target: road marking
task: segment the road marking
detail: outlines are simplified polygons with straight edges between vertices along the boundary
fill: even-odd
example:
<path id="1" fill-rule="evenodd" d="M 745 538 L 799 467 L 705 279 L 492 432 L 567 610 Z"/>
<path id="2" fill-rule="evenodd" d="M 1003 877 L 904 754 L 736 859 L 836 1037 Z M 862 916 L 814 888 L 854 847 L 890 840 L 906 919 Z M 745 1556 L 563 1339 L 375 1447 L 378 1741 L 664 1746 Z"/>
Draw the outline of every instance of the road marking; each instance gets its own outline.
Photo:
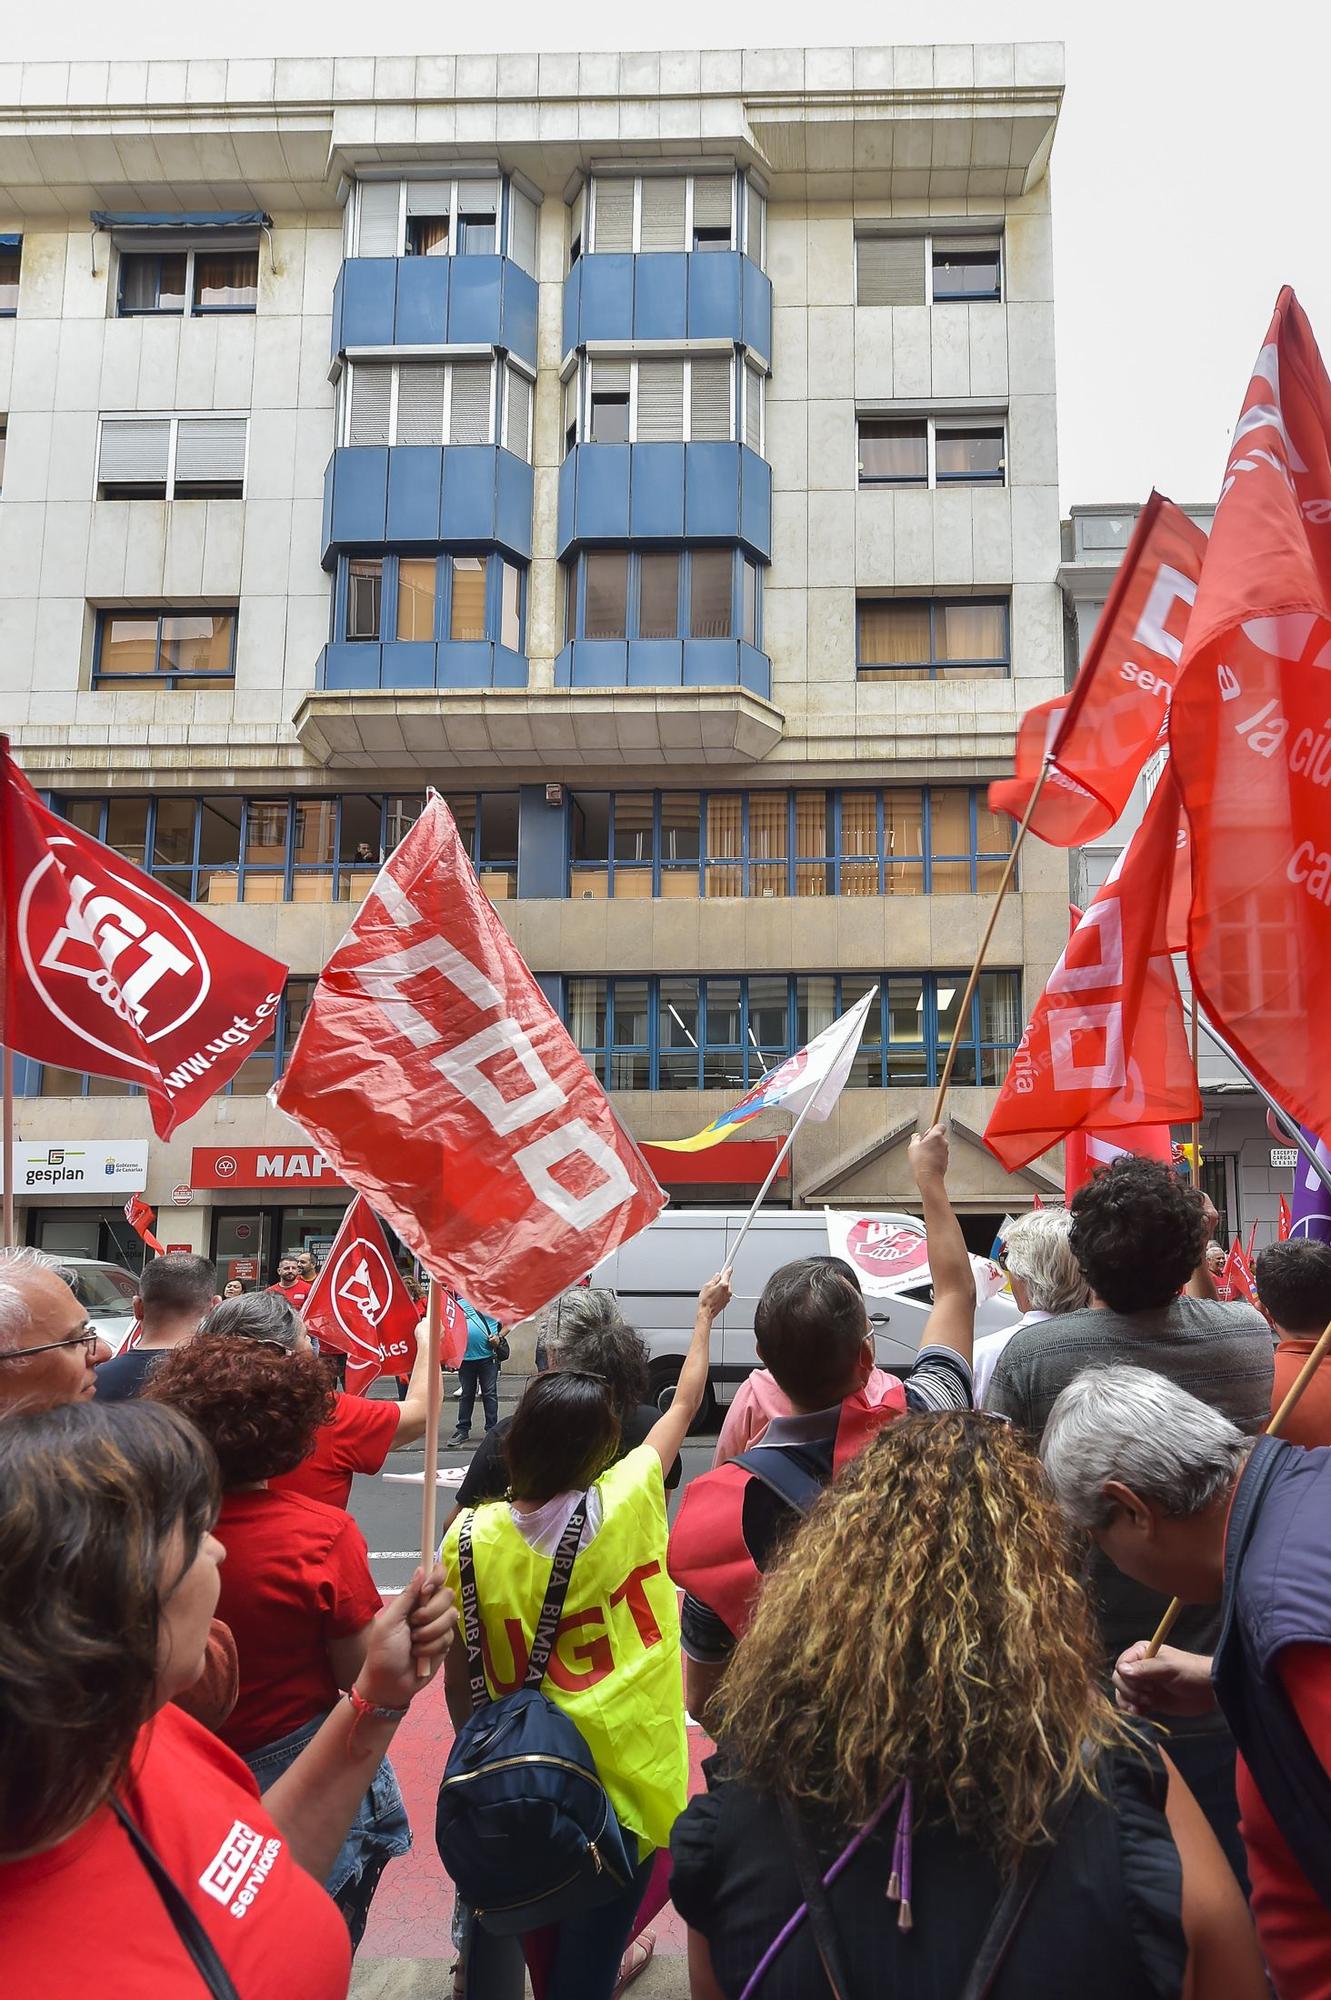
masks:
<path id="1" fill-rule="evenodd" d="M 412 1551 L 371 1551 L 369 1557 L 371 1561 L 419 1560 L 419 1550 Z"/>

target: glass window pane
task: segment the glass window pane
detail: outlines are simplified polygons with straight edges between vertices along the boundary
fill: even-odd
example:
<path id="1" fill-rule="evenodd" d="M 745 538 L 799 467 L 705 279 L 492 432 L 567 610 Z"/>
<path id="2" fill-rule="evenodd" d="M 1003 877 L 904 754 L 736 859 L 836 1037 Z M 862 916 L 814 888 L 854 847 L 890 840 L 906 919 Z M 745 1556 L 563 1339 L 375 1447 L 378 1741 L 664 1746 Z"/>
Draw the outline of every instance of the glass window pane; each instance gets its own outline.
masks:
<path id="1" fill-rule="evenodd" d="M 435 634 L 435 611 L 437 568 L 435 559 L 410 559 L 403 557 L 398 562 L 397 637 L 401 641 L 433 641 Z"/>
<path id="2" fill-rule="evenodd" d="M 390 852 L 397 846 L 419 817 L 424 808 L 425 801 L 424 794 L 400 794 L 388 796 L 387 804 L 385 842 L 385 851 Z"/>
<path id="3" fill-rule="evenodd" d="M 452 593 L 450 623 L 450 638 L 454 641 L 479 641 L 486 637 L 485 620 L 486 571 L 484 559 L 472 556 L 455 556 L 451 559 L 452 573 Z"/>
<path id="4" fill-rule="evenodd" d="M 662 894 L 696 896 L 698 879 L 697 866 L 701 849 L 700 826 L 700 801 L 697 793 L 664 793 L 661 800 L 661 832 Z"/>
<path id="5" fill-rule="evenodd" d="M 591 552 L 584 558 L 585 578 L 584 634 L 589 639 L 623 639 L 627 631 L 626 619 L 628 576 L 628 554 L 622 551 Z"/>
<path id="6" fill-rule="evenodd" d="M 939 662 L 968 661 L 1007 661 L 1007 607 L 1000 603 L 955 601 L 939 606 L 936 621 L 936 639 Z"/>
<path id="7" fill-rule="evenodd" d="M 673 639 L 679 636 L 678 598 L 679 594 L 679 555 L 674 553 L 662 554 L 644 554 L 640 559 L 639 636 L 644 639 Z"/>
<path id="8" fill-rule="evenodd" d="M 174 866 L 189 866 L 193 860 L 195 815 L 196 810 L 194 798 L 158 798 L 156 810 L 153 855 L 153 872 Z"/>
<path id="9" fill-rule="evenodd" d="M 381 857 L 381 802 L 379 797 L 353 794 L 342 797 L 338 850 L 341 863 L 376 867 Z"/>
<path id="10" fill-rule="evenodd" d="M 500 559 L 501 597 L 499 643 L 513 652 L 521 652 L 521 593 L 522 573 L 517 567 Z"/>
<path id="11" fill-rule="evenodd" d="M 786 860 L 788 845 L 788 794 L 780 792 L 749 794 L 750 895 L 782 896 L 789 892 Z"/>
<path id="12" fill-rule="evenodd" d="M 770 1067 L 788 1052 L 788 980 L 783 976 L 752 976 L 748 982 L 748 1037 L 751 1051 L 759 1048 L 768 1057 L 765 1067 Z M 760 1074 L 764 1066 L 750 1059 L 750 1076 Z"/>
<path id="13" fill-rule="evenodd" d="M 100 676 L 153 675 L 156 671 L 158 620 L 156 615 L 128 614 L 103 614 L 98 670 Z"/>
<path id="14" fill-rule="evenodd" d="M 636 1047 L 646 1048 L 649 1038 L 649 1018 L 648 985 L 646 980 L 630 980 L 618 978 L 613 983 L 614 1043 L 615 1048 Z"/>
<path id="15" fill-rule="evenodd" d="M 876 896 L 879 892 L 877 813 L 877 796 L 873 793 L 847 793 L 841 796 L 840 869 L 840 890 L 843 895 L 853 896 L 860 895 Z"/>
<path id="16" fill-rule="evenodd" d="M 894 976 L 887 983 L 886 1003 L 888 1042 L 888 1085 L 899 1087 L 922 1084 L 927 1080 L 927 1059 L 924 1044 L 924 1016 L 923 981 L 920 977 Z"/>
<path id="17" fill-rule="evenodd" d="M 380 636 L 380 615 L 382 576 L 382 563 L 378 560 L 352 560 L 348 567 L 347 640 L 378 640 Z"/>
<path id="18" fill-rule="evenodd" d="M 940 1045 L 946 1045 L 957 1031 L 961 998 L 965 983 L 964 975 L 938 974 L 936 980 L 937 1018 L 937 1037 Z M 969 1039 L 969 1023 L 966 1023 L 961 1039 Z"/>
<path id="19" fill-rule="evenodd" d="M 93 798 L 64 800 L 60 807 L 61 815 L 73 826 L 95 839 L 101 838 L 103 800 Z"/>
<path id="20" fill-rule="evenodd" d="M 742 877 L 740 863 L 742 852 L 742 795 L 734 794 L 712 794 L 707 801 L 707 862 L 704 893 L 710 897 L 739 897 L 742 893 Z M 734 865 L 715 865 L 728 862 Z"/>
<path id="21" fill-rule="evenodd" d="M 829 1026 L 837 1016 L 835 982 L 831 975 L 802 975 L 796 979 L 795 1012 L 795 1045 L 802 1047 Z"/>
<path id="22" fill-rule="evenodd" d="M 446 212 L 437 216 L 413 215 L 408 218 L 406 243 L 408 255 L 427 255 L 446 256 L 448 252 L 449 230 L 449 218 Z"/>
<path id="23" fill-rule="evenodd" d="M 289 814 L 288 801 L 251 800 L 248 807 L 245 842 L 245 864 L 247 868 L 278 869 L 285 867 Z"/>
<path id="24" fill-rule="evenodd" d="M 1004 857 L 1010 850 L 1014 834 L 1014 823 L 1008 814 L 991 812 L 984 794 L 980 794 L 976 801 L 977 849 L 980 854 L 997 854 Z"/>
<path id="25" fill-rule="evenodd" d="M 335 801 L 328 799 L 298 799 L 295 804 L 295 829 L 294 862 L 299 867 L 330 867 L 334 858 L 335 838 Z"/>
<path id="26" fill-rule="evenodd" d="M 728 550 L 694 552 L 690 562 L 690 635 L 695 638 L 730 638 L 733 632 L 732 602 L 733 558 Z"/>
<path id="27" fill-rule="evenodd" d="M 596 443 L 627 443 L 629 436 L 629 396 L 626 392 L 607 394 L 592 393 L 590 411 L 590 440 Z"/>
<path id="28" fill-rule="evenodd" d="M 936 477 L 939 483 L 1001 483 L 1004 475 L 1004 435 L 1001 427 L 972 430 L 936 430 L 935 441 Z"/>
<path id="29" fill-rule="evenodd" d="M 919 601 L 869 600 L 858 605 L 858 655 L 861 668 L 892 667 L 898 678 L 927 679 L 930 656 L 930 621 L 928 603 Z"/>
<path id="30" fill-rule="evenodd" d="M 617 793 L 615 799 L 614 828 L 614 854 L 617 865 L 645 864 L 650 867 L 653 857 L 653 821 L 652 798 L 650 793 Z"/>
<path id="31" fill-rule="evenodd" d="M 926 484 L 928 474 L 927 423 L 921 420 L 895 422 L 862 419 L 859 425 L 859 479 L 861 485 L 905 486 Z"/>
<path id="32" fill-rule="evenodd" d="M 108 802 L 105 841 L 116 852 L 136 865 L 143 866 L 145 857 L 148 799 L 120 798 L 112 796 Z"/>
<path id="33" fill-rule="evenodd" d="M 237 798 L 218 797 L 203 799 L 200 804 L 199 866 L 197 894 L 199 900 L 214 903 L 234 903 L 237 899 L 237 880 L 240 852 L 241 801 Z"/>
<path id="34" fill-rule="evenodd" d="M 889 894 L 920 894 L 923 890 L 923 869 L 921 863 L 923 840 L 923 794 L 917 790 L 887 791 L 884 798 L 885 892 Z"/>
<path id="35" fill-rule="evenodd" d="M 483 213 L 462 213 L 459 218 L 458 251 L 460 255 L 493 255 L 496 248 L 496 224 L 493 210 Z"/>
<path id="36" fill-rule="evenodd" d="M 741 1016 L 740 983 L 739 979 L 708 979 L 706 990 L 706 1045 L 708 1049 L 741 1045 Z"/>
<path id="37" fill-rule="evenodd" d="M 800 896 L 823 896 L 833 892 L 833 872 L 830 860 L 828 796 L 822 791 L 796 792 L 795 805 L 796 894 Z"/>
<path id="38" fill-rule="evenodd" d="M 162 621 L 161 667 L 164 672 L 228 675 L 232 670 L 231 648 L 234 625 L 234 613 L 166 613 Z"/>
<path id="39" fill-rule="evenodd" d="M 758 643 L 757 630 L 758 574 L 756 566 L 746 559 L 743 565 L 743 612 L 742 637 L 747 644 L 754 646 Z"/>
<path id="40" fill-rule="evenodd" d="M 205 255 L 196 251 L 194 271 L 194 310 L 255 308 L 257 303 L 258 254 L 257 250 Z"/>
<path id="41" fill-rule="evenodd" d="M 970 831 L 970 800 L 968 791 L 937 788 L 932 788 L 930 797 L 931 853 L 934 858 L 969 855 L 971 846 Z"/>
<path id="42" fill-rule="evenodd" d="M 570 824 L 572 855 L 575 862 L 606 864 L 609 854 L 609 792 L 578 792 L 571 796 Z"/>
<path id="43" fill-rule="evenodd" d="M 933 275 L 933 297 L 936 302 L 960 299 L 997 299 L 1000 294 L 1000 262 L 998 246 L 979 249 L 935 248 L 932 259 Z"/>
<path id="44" fill-rule="evenodd" d="M 1020 1037 L 1022 1026 L 1019 1007 L 1019 977 L 1013 972 L 982 972 L 978 988 L 981 1041 L 1000 1044 L 1007 1049 L 1014 1049 Z"/>
<path id="45" fill-rule="evenodd" d="M 510 899 L 516 895 L 516 876 L 518 845 L 518 795 L 514 793 L 483 794 L 480 799 L 479 867 L 484 873 L 484 886 L 492 899 L 501 896 Z"/>
<path id="46" fill-rule="evenodd" d="M 605 1047 L 606 1041 L 607 1001 L 607 981 L 601 978 L 574 977 L 567 981 L 567 1018 L 570 1035 L 581 1052 L 587 1054 Z"/>
<path id="47" fill-rule="evenodd" d="M 120 287 L 121 309 L 126 312 L 150 311 L 156 309 L 158 297 L 158 271 L 159 259 L 154 255 L 123 253 L 120 258 Z"/>
<path id="48" fill-rule="evenodd" d="M 162 256 L 156 260 L 159 268 L 157 302 L 158 309 L 166 311 L 183 311 L 185 300 L 187 259 L 184 252 Z"/>

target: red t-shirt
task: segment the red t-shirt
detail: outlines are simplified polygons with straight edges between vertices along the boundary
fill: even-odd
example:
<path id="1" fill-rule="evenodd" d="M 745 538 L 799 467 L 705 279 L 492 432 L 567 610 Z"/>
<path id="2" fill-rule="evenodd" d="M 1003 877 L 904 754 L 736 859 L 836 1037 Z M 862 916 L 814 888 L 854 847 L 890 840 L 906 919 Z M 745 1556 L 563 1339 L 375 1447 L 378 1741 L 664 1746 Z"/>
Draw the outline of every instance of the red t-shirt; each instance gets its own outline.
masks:
<path id="1" fill-rule="evenodd" d="M 196 1913 L 243 2000 L 346 2000 L 351 1958 L 347 1928 L 330 1897 L 295 1861 L 260 1801 L 254 1779 L 242 1763 L 201 1725 L 170 1704 L 142 1729 L 122 1796 L 128 1811 Z M 111 1808 L 103 1806 L 82 1828 L 46 1854 L 0 1865 L 0 1962 L 6 1994 L 48 2000 L 198 2000 L 204 1988 L 155 1886 Z"/>
<path id="2" fill-rule="evenodd" d="M 346 1508 L 354 1473 L 375 1474 L 382 1468 L 396 1436 L 399 1419 L 398 1404 L 339 1393 L 333 1417 L 317 1431 L 314 1452 L 295 1469 L 270 1481 L 271 1490 L 299 1493 L 333 1507 Z"/>
<path id="3" fill-rule="evenodd" d="M 309 1282 L 299 1279 L 287 1286 L 275 1284 L 268 1288 L 281 1294 L 298 1311 L 302 1308 L 308 1297 L 312 1288 Z"/>
<path id="4" fill-rule="evenodd" d="M 1237 1767 L 1238 1802 L 1251 1882 L 1251 1905 L 1261 1947 L 1281 2000 L 1331 2000 L 1331 1916 L 1307 1880 L 1267 1808 L 1241 1755 Z M 1331 1772 L 1331 1648 L 1313 1643 L 1293 1645 L 1279 1653 L 1277 1667 L 1285 1691 L 1324 1770 Z"/>
<path id="5" fill-rule="evenodd" d="M 217 1732 L 229 1747 L 244 1755 L 280 1739 L 334 1706 L 340 1695 L 327 1652 L 329 1641 L 361 1632 L 381 1610 L 381 1598 L 371 1579 L 366 1542 L 350 1516 L 299 1495 L 262 1490 L 225 1493 L 215 1533 L 226 1548 L 218 1613 L 234 1634 L 239 1662 L 239 1690 L 235 1707 Z"/>

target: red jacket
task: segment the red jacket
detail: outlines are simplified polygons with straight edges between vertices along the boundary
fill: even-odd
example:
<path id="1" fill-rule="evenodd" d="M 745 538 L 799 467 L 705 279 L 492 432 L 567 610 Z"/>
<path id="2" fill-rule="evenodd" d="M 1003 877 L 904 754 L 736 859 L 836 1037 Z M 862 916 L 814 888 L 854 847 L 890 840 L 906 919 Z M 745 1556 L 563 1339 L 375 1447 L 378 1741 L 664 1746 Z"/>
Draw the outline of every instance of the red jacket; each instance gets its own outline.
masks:
<path id="1" fill-rule="evenodd" d="M 738 1639 L 747 1628 L 762 1579 L 743 1535 L 744 1496 L 753 1474 L 734 1460 L 693 1480 L 686 1490 L 669 1541 L 668 1568 L 675 1581 L 712 1610 Z M 840 1472 L 887 1424 L 906 1412 L 905 1385 L 896 1381 L 879 1404 L 869 1405 L 862 1390 L 842 1403 L 833 1452 L 834 1474 Z"/>

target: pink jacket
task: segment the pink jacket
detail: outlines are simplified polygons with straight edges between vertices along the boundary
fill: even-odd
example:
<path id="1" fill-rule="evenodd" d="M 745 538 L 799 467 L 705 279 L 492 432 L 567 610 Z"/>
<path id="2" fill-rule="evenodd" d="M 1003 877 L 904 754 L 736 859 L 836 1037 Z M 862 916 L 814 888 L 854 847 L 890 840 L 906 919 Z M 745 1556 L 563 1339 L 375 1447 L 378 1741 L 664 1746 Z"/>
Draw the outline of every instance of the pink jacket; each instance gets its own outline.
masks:
<path id="1" fill-rule="evenodd" d="M 772 1419 L 793 1415 L 792 1406 L 770 1372 L 763 1368 L 756 1368 L 741 1385 L 729 1407 L 718 1438 L 713 1461 L 714 1469 L 738 1456 L 760 1440 Z M 866 1403 L 873 1408 L 881 1404 L 898 1378 L 876 1367 L 868 1377 L 863 1393 Z"/>

